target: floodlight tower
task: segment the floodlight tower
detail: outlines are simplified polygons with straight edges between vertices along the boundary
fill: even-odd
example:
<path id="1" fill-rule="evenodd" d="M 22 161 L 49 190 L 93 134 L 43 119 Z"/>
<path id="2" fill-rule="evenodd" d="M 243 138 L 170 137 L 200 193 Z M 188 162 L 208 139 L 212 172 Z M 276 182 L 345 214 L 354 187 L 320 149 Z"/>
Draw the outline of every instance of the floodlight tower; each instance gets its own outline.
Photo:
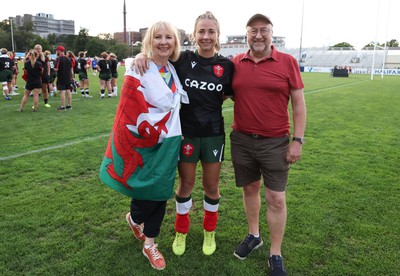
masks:
<path id="1" fill-rule="evenodd" d="M 371 75 L 370 79 L 373 80 L 374 76 L 375 59 L 377 47 L 377 39 L 378 33 L 379 19 L 380 7 L 381 1 L 379 0 L 378 3 L 378 9 L 377 18 L 376 31 L 375 36 L 374 47 L 373 58 L 371 68 Z"/>
<path id="2" fill-rule="evenodd" d="M 123 7 L 124 23 L 124 41 L 125 45 L 127 43 L 126 38 L 126 7 L 125 0 L 124 1 Z"/>
<path id="3" fill-rule="evenodd" d="M 304 14 L 304 0 L 303 0 L 302 9 L 302 14 L 301 29 L 300 40 L 299 57 L 299 67 L 301 67 L 302 57 L 302 42 L 303 30 Z"/>
<path id="4" fill-rule="evenodd" d="M 15 51 L 14 45 L 14 41 L 13 26 L 13 20 L 10 16 L 9 18 L 9 21 L 11 29 L 11 35 L 12 47 L 12 51 Z"/>

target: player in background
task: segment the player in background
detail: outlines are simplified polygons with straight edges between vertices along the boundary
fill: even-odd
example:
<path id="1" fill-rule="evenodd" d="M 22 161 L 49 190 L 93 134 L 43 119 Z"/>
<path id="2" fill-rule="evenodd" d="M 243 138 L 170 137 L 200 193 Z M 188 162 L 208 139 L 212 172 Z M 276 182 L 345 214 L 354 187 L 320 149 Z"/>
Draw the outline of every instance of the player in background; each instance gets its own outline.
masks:
<path id="1" fill-rule="evenodd" d="M 77 63 L 79 75 L 80 89 L 80 90 L 82 97 L 91 98 L 93 97 L 89 95 L 89 79 L 87 73 L 87 69 L 91 67 L 89 65 L 87 62 L 86 56 L 86 52 L 82 51 L 81 50 L 78 54 L 78 61 Z"/>
<path id="2" fill-rule="evenodd" d="M 118 60 L 116 55 L 114 54 L 116 53 L 110 53 L 109 56 L 111 63 L 111 68 L 110 66 L 111 72 L 111 82 L 112 92 L 113 96 L 117 96 L 118 94 L 117 77 L 118 79 Z"/>
<path id="3" fill-rule="evenodd" d="M 48 92 L 50 93 L 50 97 L 53 97 L 57 92 L 56 85 L 55 87 L 54 82 L 56 78 L 56 70 L 55 72 L 56 64 L 56 60 L 51 57 L 51 52 L 48 50 L 44 51 L 45 55 L 49 61 L 49 66 L 50 70 L 48 88 Z"/>

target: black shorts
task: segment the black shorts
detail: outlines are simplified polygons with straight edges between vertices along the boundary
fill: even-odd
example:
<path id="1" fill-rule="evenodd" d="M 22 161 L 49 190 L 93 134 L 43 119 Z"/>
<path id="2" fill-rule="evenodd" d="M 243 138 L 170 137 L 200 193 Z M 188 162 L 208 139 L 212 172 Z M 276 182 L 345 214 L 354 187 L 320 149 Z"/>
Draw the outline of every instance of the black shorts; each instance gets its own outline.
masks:
<path id="1" fill-rule="evenodd" d="M 34 82 L 27 82 L 25 85 L 25 89 L 29 91 L 31 91 L 35 89 L 41 89 L 42 87 L 42 83 L 40 81 L 36 81 Z"/>
<path id="2" fill-rule="evenodd" d="M 45 74 L 43 74 L 42 77 L 42 83 L 44 84 L 48 84 L 49 82 L 49 75 Z"/>
<path id="3" fill-rule="evenodd" d="M 80 72 L 79 75 L 79 79 L 80 81 L 84 81 L 84 80 L 88 79 L 88 77 L 87 73 Z"/>
<path id="4" fill-rule="evenodd" d="M 4 70 L 0 71 L 0 82 L 6 82 L 11 83 L 13 79 L 13 74 L 11 70 Z"/>
<path id="5" fill-rule="evenodd" d="M 69 83 L 57 83 L 57 90 L 61 91 L 62 90 L 70 90 L 71 88 L 71 82 L 67 82 Z"/>
<path id="6" fill-rule="evenodd" d="M 109 73 L 100 73 L 99 76 L 100 80 L 108 81 L 111 80 L 111 74 Z"/>
<path id="7" fill-rule="evenodd" d="M 236 186 L 242 187 L 253 182 L 260 180 L 262 174 L 264 181 L 264 185 L 269 189 L 280 192 L 285 191 L 287 182 L 290 165 L 286 160 L 286 156 L 289 145 L 289 136 L 277 137 L 263 137 L 241 133 L 234 130 L 230 133 L 231 147 L 231 155 L 235 173 Z"/>
<path id="8" fill-rule="evenodd" d="M 50 74 L 49 79 L 49 83 L 53 83 L 55 81 L 56 77 L 57 76 L 55 72 L 51 73 Z"/>

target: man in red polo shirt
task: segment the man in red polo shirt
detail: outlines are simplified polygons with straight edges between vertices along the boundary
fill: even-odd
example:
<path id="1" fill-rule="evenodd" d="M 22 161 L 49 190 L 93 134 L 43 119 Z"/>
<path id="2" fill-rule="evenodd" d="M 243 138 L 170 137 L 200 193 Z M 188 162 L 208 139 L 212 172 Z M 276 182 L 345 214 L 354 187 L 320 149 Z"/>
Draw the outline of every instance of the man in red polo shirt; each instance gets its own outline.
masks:
<path id="1" fill-rule="evenodd" d="M 247 23 L 247 40 L 250 50 L 233 58 L 235 70 L 232 85 L 234 92 L 234 115 L 233 130 L 230 135 L 232 160 L 235 172 L 236 185 L 243 188 L 243 200 L 249 229 L 248 235 L 237 247 L 234 254 L 237 258 L 243 260 L 255 249 L 259 248 L 263 243 L 259 229 L 259 215 L 261 204 L 260 190 L 261 186 L 261 176 L 263 177 L 267 204 L 267 221 L 270 234 L 270 249 L 268 263 L 270 267 L 271 275 L 286 275 L 281 249 L 286 223 L 286 187 L 290 164 L 296 163 L 301 157 L 303 140 L 306 122 L 306 109 L 303 91 L 303 84 L 298 64 L 292 56 L 277 51 L 272 44 L 273 25 L 268 17 L 261 14 L 254 14 Z M 291 101 L 293 122 L 293 138 L 290 142 L 290 121 L 288 109 L 289 100 Z"/>

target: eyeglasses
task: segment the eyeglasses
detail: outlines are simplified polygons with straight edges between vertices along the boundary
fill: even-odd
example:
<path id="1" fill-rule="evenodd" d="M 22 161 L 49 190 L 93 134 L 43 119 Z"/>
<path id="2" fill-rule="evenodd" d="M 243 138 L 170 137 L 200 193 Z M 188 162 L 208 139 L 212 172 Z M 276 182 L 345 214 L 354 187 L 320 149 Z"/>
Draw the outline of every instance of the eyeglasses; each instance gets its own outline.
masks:
<path id="1" fill-rule="evenodd" d="M 248 32 L 249 36 L 254 37 L 256 37 L 258 33 L 259 31 L 261 35 L 264 36 L 268 35 L 271 31 L 271 29 L 265 28 L 261 29 L 249 29 Z"/>

